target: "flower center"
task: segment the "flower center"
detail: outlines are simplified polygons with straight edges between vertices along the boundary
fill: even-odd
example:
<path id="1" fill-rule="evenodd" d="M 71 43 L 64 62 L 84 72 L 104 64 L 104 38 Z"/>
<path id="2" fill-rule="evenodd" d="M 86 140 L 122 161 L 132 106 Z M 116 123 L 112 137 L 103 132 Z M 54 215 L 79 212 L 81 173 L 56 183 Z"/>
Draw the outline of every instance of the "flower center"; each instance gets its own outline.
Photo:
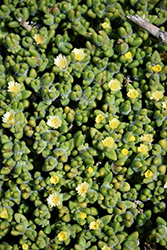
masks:
<path id="1" fill-rule="evenodd" d="M 66 68 L 66 65 L 63 60 L 60 60 L 59 64 L 62 68 Z"/>
<path id="2" fill-rule="evenodd" d="M 58 201 L 57 197 L 53 197 L 52 200 L 53 203 L 57 203 Z"/>

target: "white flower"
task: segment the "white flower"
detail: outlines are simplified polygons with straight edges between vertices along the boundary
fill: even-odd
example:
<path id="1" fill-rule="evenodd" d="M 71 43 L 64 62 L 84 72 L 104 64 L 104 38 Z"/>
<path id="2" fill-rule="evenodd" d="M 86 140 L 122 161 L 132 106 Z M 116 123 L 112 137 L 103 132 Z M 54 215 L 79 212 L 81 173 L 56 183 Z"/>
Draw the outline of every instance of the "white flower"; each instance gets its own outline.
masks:
<path id="1" fill-rule="evenodd" d="M 167 99 L 166 101 L 161 103 L 162 104 L 162 108 L 167 110 Z"/>
<path id="2" fill-rule="evenodd" d="M 56 192 L 54 193 L 49 195 L 49 197 L 47 199 L 48 205 L 51 207 L 53 207 L 61 205 L 62 201 L 62 200 L 61 196 L 57 193 Z"/>
<path id="3" fill-rule="evenodd" d="M 85 197 L 87 192 L 88 192 L 89 188 L 89 184 L 86 182 L 84 182 L 80 184 L 79 183 L 76 189 L 79 195 L 82 195 L 80 196 Z"/>
<path id="4" fill-rule="evenodd" d="M 60 70 L 65 70 L 68 66 L 68 62 L 65 56 L 61 56 L 63 55 L 61 54 L 54 59 L 54 64 L 60 68 Z"/>
<path id="5" fill-rule="evenodd" d="M 54 128 L 55 129 L 56 129 L 62 125 L 62 121 L 61 118 L 60 118 L 57 116 L 50 116 L 47 122 L 47 126 L 48 124 L 49 126 Z"/>
<path id="6" fill-rule="evenodd" d="M 44 37 L 38 34 L 34 34 L 36 35 L 33 37 L 37 45 L 38 44 L 43 44 L 45 41 Z"/>
<path id="7" fill-rule="evenodd" d="M 166 190 L 167 186 L 167 182 L 165 182 L 164 187 Z"/>
<path id="8" fill-rule="evenodd" d="M 163 92 L 164 94 L 164 90 L 160 91 L 155 90 L 151 92 L 153 93 L 152 94 L 150 98 L 151 99 L 154 101 L 158 101 L 164 97 Z"/>
<path id="9" fill-rule="evenodd" d="M 10 124 L 11 126 L 15 124 L 15 112 L 16 111 L 12 110 L 7 112 L 3 115 L 2 120 L 5 124 L 6 123 Z"/>
<path id="10" fill-rule="evenodd" d="M 86 54 L 84 53 L 82 49 L 78 49 L 76 48 L 71 51 L 75 54 L 75 60 L 78 62 L 82 61 L 85 57 Z"/>
<path id="11" fill-rule="evenodd" d="M 20 92 L 21 86 L 20 84 L 14 81 L 10 81 L 9 83 L 8 81 L 8 92 L 12 92 L 18 94 Z"/>

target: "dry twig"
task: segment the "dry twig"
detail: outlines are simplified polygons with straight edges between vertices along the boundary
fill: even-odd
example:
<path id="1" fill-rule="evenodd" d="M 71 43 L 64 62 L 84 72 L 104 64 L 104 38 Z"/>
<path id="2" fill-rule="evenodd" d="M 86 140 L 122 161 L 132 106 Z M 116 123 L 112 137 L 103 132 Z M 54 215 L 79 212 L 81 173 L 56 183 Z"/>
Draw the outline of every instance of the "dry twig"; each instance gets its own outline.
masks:
<path id="1" fill-rule="evenodd" d="M 146 30 L 151 34 L 154 36 L 163 43 L 167 44 L 167 32 L 163 31 L 156 26 L 150 23 L 141 17 L 137 15 L 131 15 L 126 17 L 141 27 Z"/>

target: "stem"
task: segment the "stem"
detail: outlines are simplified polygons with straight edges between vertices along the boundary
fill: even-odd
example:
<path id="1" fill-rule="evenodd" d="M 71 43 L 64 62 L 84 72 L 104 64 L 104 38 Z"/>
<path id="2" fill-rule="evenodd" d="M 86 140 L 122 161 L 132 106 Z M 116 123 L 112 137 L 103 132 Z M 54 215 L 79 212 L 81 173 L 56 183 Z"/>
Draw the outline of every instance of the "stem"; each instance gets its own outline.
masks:
<path id="1" fill-rule="evenodd" d="M 163 43 L 167 44 L 167 32 L 163 31 L 156 26 L 147 21 L 141 17 L 137 15 L 131 16 L 133 15 L 131 15 L 126 17 L 141 27 L 146 30 L 151 34 L 154 36 Z"/>

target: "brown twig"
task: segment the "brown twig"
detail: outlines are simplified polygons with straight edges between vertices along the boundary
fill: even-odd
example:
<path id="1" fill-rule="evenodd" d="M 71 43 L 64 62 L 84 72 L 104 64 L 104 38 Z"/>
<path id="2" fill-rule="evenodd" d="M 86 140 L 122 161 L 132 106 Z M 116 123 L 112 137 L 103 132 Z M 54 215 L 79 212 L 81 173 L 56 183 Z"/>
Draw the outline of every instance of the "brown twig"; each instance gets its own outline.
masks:
<path id="1" fill-rule="evenodd" d="M 163 31 L 156 26 L 150 23 L 141 17 L 137 15 L 131 15 L 126 17 L 141 27 L 146 30 L 151 34 L 154 36 L 163 43 L 167 44 L 167 32 Z"/>

